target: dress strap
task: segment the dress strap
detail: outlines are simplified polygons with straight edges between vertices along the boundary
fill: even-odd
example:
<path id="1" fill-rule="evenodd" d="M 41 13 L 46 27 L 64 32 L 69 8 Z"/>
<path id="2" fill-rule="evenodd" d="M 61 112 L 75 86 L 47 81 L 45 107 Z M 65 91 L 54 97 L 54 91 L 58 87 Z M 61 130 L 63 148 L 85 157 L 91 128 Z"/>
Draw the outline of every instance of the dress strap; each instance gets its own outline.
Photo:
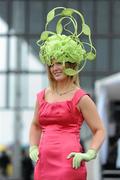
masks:
<path id="1" fill-rule="evenodd" d="M 80 88 L 75 94 L 73 98 L 73 101 L 74 105 L 77 105 L 81 98 L 85 95 L 91 96 L 86 92 L 86 91 Z"/>
<path id="2" fill-rule="evenodd" d="M 37 93 L 37 100 L 39 103 L 39 105 L 41 101 L 42 102 L 44 97 L 45 89 L 41 90 L 41 91 Z"/>

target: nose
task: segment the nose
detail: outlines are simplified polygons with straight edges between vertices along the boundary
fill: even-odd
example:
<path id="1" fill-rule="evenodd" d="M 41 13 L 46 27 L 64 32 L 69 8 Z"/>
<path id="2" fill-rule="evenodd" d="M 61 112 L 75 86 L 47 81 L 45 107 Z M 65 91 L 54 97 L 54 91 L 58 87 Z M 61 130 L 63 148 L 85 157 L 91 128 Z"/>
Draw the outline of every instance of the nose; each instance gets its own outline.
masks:
<path id="1" fill-rule="evenodd" d="M 53 70 L 58 70 L 59 66 L 56 62 L 54 65 L 53 63 Z"/>

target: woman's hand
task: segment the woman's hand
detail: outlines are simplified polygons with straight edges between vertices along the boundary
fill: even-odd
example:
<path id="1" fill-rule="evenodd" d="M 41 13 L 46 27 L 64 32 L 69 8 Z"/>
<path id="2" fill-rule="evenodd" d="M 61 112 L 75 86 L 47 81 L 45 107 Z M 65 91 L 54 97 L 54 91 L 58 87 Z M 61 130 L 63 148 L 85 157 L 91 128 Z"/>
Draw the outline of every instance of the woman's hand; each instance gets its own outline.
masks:
<path id="1" fill-rule="evenodd" d="M 38 158 L 39 150 L 38 151 L 38 146 L 34 145 L 32 145 L 31 147 L 30 145 L 29 151 L 29 155 L 32 161 L 37 162 Z"/>
<path id="2" fill-rule="evenodd" d="M 84 160 L 85 161 L 89 161 L 96 158 L 97 153 L 96 150 L 92 149 L 90 149 L 86 152 L 88 153 L 80 153 L 76 152 L 78 153 L 74 152 L 70 153 L 67 157 L 68 160 L 69 158 L 73 157 L 73 160 L 72 167 L 76 169 L 80 167 L 81 162 Z"/>

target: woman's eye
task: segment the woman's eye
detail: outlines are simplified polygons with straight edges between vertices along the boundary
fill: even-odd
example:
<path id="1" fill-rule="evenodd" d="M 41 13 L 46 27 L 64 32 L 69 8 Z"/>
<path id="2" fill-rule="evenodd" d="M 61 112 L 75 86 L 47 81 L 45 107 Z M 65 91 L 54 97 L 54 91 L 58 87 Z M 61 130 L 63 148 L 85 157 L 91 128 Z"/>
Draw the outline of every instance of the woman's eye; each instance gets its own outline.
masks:
<path id="1" fill-rule="evenodd" d="M 54 64 L 52 64 L 48 66 L 50 67 L 48 68 L 53 67 Z"/>
<path id="2" fill-rule="evenodd" d="M 57 63 L 58 65 L 62 65 L 62 63 L 60 62 Z"/>
<path id="3" fill-rule="evenodd" d="M 58 65 L 58 66 L 63 64 L 60 62 L 56 62 L 58 63 L 55 63 L 48 65 L 49 67 L 50 68 L 56 65 Z"/>

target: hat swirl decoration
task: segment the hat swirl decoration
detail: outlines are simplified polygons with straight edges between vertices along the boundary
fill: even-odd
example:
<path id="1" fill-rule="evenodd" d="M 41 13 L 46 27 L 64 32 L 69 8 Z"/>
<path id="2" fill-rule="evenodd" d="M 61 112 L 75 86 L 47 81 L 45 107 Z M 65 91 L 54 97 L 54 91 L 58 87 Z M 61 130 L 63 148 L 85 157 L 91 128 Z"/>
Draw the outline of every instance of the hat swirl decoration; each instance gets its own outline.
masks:
<path id="1" fill-rule="evenodd" d="M 83 69 L 85 65 L 87 60 L 91 61 L 95 59 L 96 55 L 96 50 L 94 46 L 92 44 L 90 27 L 86 24 L 83 16 L 80 12 L 74 9 L 70 8 L 61 7 L 57 7 L 53 9 L 47 14 L 47 21 L 45 27 L 45 31 L 43 31 L 40 37 L 40 38 L 37 42 L 37 44 L 40 48 L 39 57 L 40 55 L 40 60 L 43 64 L 47 64 L 48 66 L 52 65 L 52 59 L 54 59 L 58 62 L 63 64 L 65 68 L 64 67 L 64 72 L 66 75 L 73 76 L 78 73 Z M 58 15 L 59 19 L 57 22 L 56 27 L 56 32 L 48 31 L 48 26 L 50 22 L 54 20 Z M 77 70 L 70 68 L 66 68 L 65 65 L 66 62 L 75 63 L 79 66 L 82 66 Z M 72 15 L 76 14 L 80 17 L 82 25 L 81 26 L 81 31 L 82 32 L 78 33 L 78 24 L 74 16 Z M 74 28 L 74 32 L 71 32 L 67 27 L 71 22 Z M 88 42 L 85 42 L 81 40 L 81 39 L 82 34 L 88 37 Z M 68 19 L 70 21 L 63 25 L 62 23 L 64 19 Z M 62 34 L 63 30 L 70 34 L 71 35 L 68 35 Z M 61 10 L 62 11 L 57 14 L 57 10 Z"/>

